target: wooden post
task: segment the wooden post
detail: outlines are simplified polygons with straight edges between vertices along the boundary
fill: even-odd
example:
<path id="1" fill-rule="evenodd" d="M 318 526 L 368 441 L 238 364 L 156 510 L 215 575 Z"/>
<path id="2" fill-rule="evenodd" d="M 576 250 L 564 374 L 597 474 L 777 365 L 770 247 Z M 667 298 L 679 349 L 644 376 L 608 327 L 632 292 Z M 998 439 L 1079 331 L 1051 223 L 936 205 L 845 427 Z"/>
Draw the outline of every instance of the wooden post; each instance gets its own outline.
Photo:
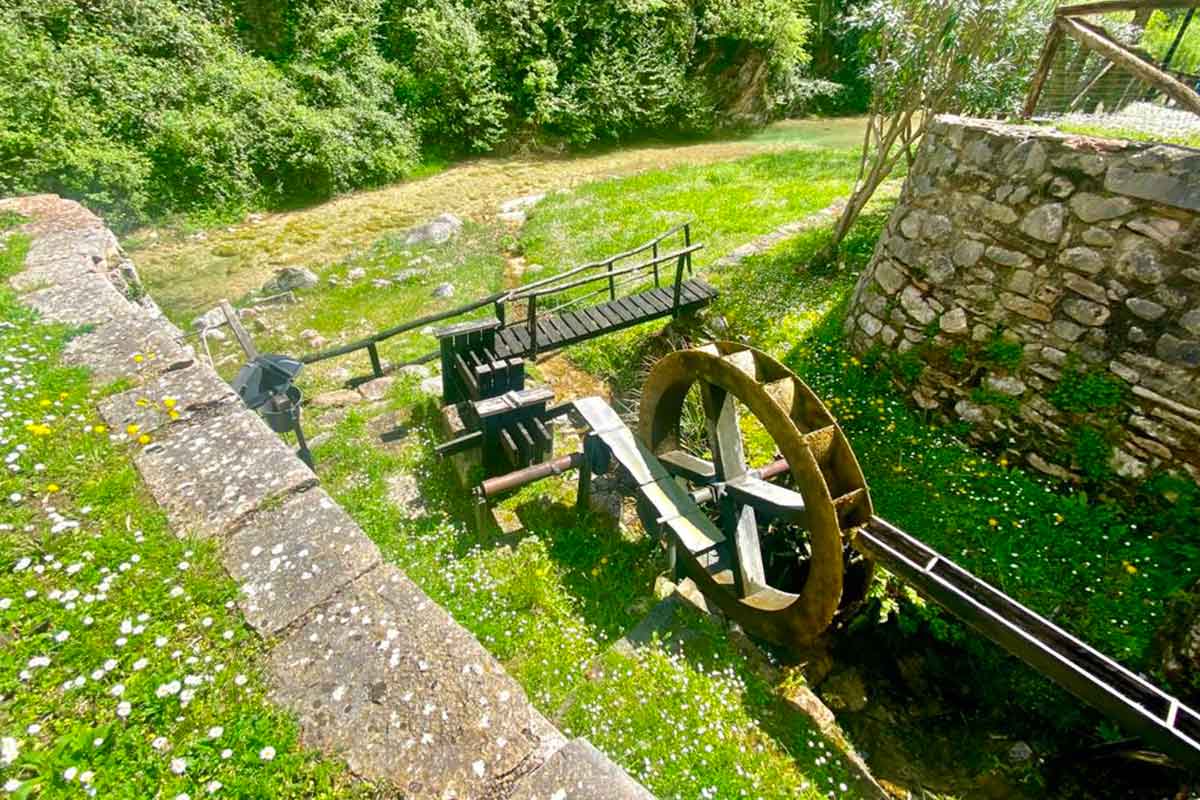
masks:
<path id="1" fill-rule="evenodd" d="M 576 506 L 576 511 L 580 516 L 587 514 L 590 509 L 593 452 L 596 445 L 596 439 L 595 434 L 589 433 L 584 437 L 583 448 L 583 454 L 578 473 L 578 488 Z"/>
<path id="2" fill-rule="evenodd" d="M 506 321 L 506 306 L 504 300 L 497 300 L 494 307 L 496 317 L 499 321 L 502 329 L 505 325 Z"/>
<path id="3" fill-rule="evenodd" d="M 676 267 L 673 294 L 672 317 L 678 319 L 681 297 L 681 285 L 683 278 L 683 271 L 685 266 L 686 256 L 681 254 L 678 258 Z"/>
<path id="4" fill-rule="evenodd" d="M 685 249 L 689 249 L 691 244 L 690 229 L 690 223 L 684 223 L 684 241 Z M 689 276 L 693 275 L 692 262 L 692 257 L 689 251 L 686 256 L 687 260 L 687 268 Z"/>
<path id="5" fill-rule="evenodd" d="M 1029 119 L 1035 111 L 1045 83 L 1052 66 L 1063 37 L 1063 32 L 1055 20 L 1052 24 L 1046 38 L 1037 68 L 1031 81 L 1029 90 L 1022 114 L 1023 119 Z"/>
<path id="6" fill-rule="evenodd" d="M 660 273 L 658 260 L 659 250 L 658 243 L 657 241 L 653 243 L 652 255 L 654 279 L 656 288 L 661 287 L 660 278 Z"/>
<path id="7" fill-rule="evenodd" d="M 241 323 L 237 313 L 227 299 L 221 299 L 219 306 L 235 338 L 243 350 L 248 360 L 253 361 L 259 357 L 259 353 L 250 336 Z"/>
<path id="8" fill-rule="evenodd" d="M 530 358 L 536 358 L 537 352 L 538 337 L 537 326 L 537 293 L 529 295 L 528 324 L 528 329 L 530 341 Z"/>
<path id="9" fill-rule="evenodd" d="M 372 341 L 367 347 L 372 366 L 373 374 L 376 378 L 383 377 L 383 371 L 376 343 Z"/>
<path id="10" fill-rule="evenodd" d="M 609 275 L 608 281 L 609 285 L 610 300 L 615 300 L 616 296 L 615 287 L 615 280 L 612 274 L 614 267 L 614 262 L 611 260 L 607 262 L 607 271 Z"/>

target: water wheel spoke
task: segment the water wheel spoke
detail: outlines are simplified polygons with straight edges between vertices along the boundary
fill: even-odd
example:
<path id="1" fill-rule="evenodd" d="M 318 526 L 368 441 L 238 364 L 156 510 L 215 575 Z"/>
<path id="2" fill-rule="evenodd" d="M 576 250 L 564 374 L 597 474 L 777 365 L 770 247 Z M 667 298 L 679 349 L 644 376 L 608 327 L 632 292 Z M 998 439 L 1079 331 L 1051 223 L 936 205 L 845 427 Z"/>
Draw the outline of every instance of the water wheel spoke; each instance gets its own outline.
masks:
<path id="1" fill-rule="evenodd" d="M 740 508 L 736 522 L 734 541 L 735 568 L 737 572 L 737 588 L 741 597 L 751 595 L 767 586 L 761 551 L 756 513 L 752 506 L 745 505 Z"/>
<path id="2" fill-rule="evenodd" d="M 713 456 L 717 480 L 728 481 L 743 475 L 748 471 L 741 432 L 738 422 L 738 403 L 735 397 L 720 386 L 701 380 L 699 386 L 705 413 L 708 440 Z"/>

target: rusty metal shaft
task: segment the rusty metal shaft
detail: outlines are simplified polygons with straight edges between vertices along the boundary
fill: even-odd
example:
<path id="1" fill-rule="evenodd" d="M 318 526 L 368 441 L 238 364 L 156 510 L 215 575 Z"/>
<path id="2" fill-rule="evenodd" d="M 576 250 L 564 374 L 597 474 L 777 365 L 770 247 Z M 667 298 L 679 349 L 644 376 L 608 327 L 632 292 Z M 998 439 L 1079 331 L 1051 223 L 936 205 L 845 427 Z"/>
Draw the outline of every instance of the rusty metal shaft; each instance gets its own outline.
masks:
<path id="1" fill-rule="evenodd" d="M 505 492 L 514 490 L 535 482 L 579 468 L 584 460 L 584 454 L 580 451 L 483 481 L 481 488 L 484 497 L 489 498 Z"/>

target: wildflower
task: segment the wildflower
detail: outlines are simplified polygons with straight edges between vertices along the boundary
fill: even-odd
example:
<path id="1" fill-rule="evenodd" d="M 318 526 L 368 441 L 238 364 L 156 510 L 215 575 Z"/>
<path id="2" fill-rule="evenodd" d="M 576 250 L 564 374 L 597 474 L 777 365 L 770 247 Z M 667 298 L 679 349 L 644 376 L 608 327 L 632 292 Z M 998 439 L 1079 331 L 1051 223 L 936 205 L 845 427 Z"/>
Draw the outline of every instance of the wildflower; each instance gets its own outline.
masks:
<path id="1" fill-rule="evenodd" d="M 186 770 L 186 761 L 181 758 L 174 758 L 169 765 L 172 772 L 178 775 L 182 775 Z"/>
<path id="2" fill-rule="evenodd" d="M 140 430 L 140 426 L 136 424 L 132 423 L 126 426 L 126 433 L 130 436 L 137 435 Z"/>
<path id="3" fill-rule="evenodd" d="M 139 444 L 144 445 L 142 446 L 149 444 L 151 440 L 151 436 L 144 434 L 138 437 Z"/>
<path id="4" fill-rule="evenodd" d="M 273 760 L 276 754 L 275 748 L 271 746 L 265 746 L 259 753 L 260 759 L 264 761 L 269 761 Z"/>
<path id="5" fill-rule="evenodd" d="M 107 427 L 104 425 L 96 425 L 94 428 L 94 432 L 102 434 L 107 432 Z"/>
<path id="6" fill-rule="evenodd" d="M 1125 570 L 1128 574 L 1133 575 L 1137 574 L 1138 570 L 1136 566 L 1131 563 L 1127 561 L 1123 561 L 1123 565 Z"/>
<path id="7" fill-rule="evenodd" d="M 4 790 L 9 793 L 15 793 L 21 788 L 22 784 L 21 782 L 15 779 L 9 779 L 4 785 Z"/>
<path id="8" fill-rule="evenodd" d="M 130 714 L 132 709 L 130 701 L 121 701 L 118 705 L 116 710 L 117 716 L 123 719 L 127 718 Z"/>
<path id="9" fill-rule="evenodd" d="M 145 360 L 143 354 L 138 353 L 133 356 L 133 360 L 137 363 L 141 363 Z"/>
<path id="10" fill-rule="evenodd" d="M 215 739 L 219 738 L 223 733 L 223 727 L 219 726 L 214 726 L 209 729 L 208 734 L 208 739 Z"/>
<path id="11" fill-rule="evenodd" d="M 999 521 L 993 517 L 988 518 L 988 525 L 991 527 L 996 527 L 999 525 Z"/>
<path id="12" fill-rule="evenodd" d="M 8 765 L 13 763 L 19 755 L 19 744 L 15 738 L 11 737 L 3 737 L 0 741 L 0 764 Z"/>
<path id="13" fill-rule="evenodd" d="M 164 398 L 162 402 L 165 408 L 169 410 L 175 408 L 176 404 L 176 400 L 172 397 Z"/>

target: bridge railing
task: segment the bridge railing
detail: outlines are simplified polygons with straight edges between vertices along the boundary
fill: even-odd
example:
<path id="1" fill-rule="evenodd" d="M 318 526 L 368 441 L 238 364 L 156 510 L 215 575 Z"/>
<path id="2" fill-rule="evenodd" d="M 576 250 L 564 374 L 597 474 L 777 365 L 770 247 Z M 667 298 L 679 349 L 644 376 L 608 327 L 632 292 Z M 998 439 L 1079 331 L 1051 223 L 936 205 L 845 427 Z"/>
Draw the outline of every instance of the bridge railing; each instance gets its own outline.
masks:
<path id="1" fill-rule="evenodd" d="M 561 300 L 551 310 L 558 311 L 605 293 L 614 301 L 619 288 L 652 282 L 657 289 L 663 285 L 662 266 L 674 262 L 673 288 L 674 306 L 678 310 L 684 270 L 689 276 L 693 273 L 692 254 L 703 246 L 691 243 L 691 222 L 687 220 L 642 245 L 602 260 L 582 264 L 564 272 L 508 291 L 500 292 L 470 303 L 403 323 L 349 343 L 303 356 L 298 360 L 305 364 L 312 364 L 366 350 L 371 364 L 372 374 L 349 381 L 349 385 L 356 385 L 385 375 L 403 366 L 433 361 L 439 354 L 435 351 L 403 364 L 384 364 L 379 353 L 379 344 L 387 340 L 441 322 L 464 316 L 491 305 L 502 327 L 510 327 L 509 305 L 519 303 L 525 317 L 510 324 L 527 324 L 536 350 L 538 304 L 546 311 L 547 297 Z M 597 282 L 604 284 L 598 289 L 582 294 L 570 294 L 575 290 Z M 682 246 L 664 253 L 666 243 L 673 237 L 680 237 Z M 627 263 L 641 255 L 645 259 L 632 265 Z"/>

